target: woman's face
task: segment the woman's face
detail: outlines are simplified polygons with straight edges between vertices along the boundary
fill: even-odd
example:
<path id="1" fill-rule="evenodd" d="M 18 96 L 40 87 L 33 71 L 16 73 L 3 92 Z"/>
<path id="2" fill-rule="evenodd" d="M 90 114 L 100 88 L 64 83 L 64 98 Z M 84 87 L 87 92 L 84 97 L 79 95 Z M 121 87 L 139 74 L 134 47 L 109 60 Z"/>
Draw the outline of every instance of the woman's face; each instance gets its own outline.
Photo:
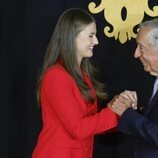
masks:
<path id="1" fill-rule="evenodd" d="M 93 55 L 93 50 L 94 46 L 98 44 L 99 43 L 97 38 L 96 35 L 96 24 L 94 23 L 92 23 L 90 24 L 83 29 L 77 36 L 75 40 L 76 43 L 77 57 L 79 64 L 80 64 L 83 58 L 86 57 L 92 57 Z"/>

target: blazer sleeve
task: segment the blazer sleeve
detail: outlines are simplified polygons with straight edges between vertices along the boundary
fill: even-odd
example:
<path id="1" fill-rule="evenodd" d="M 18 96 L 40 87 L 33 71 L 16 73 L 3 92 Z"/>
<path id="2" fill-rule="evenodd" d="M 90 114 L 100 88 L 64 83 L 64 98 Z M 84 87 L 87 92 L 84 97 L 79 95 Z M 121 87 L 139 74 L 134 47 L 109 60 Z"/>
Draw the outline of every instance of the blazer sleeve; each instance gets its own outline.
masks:
<path id="1" fill-rule="evenodd" d="M 131 135 L 136 136 L 139 138 L 144 140 L 151 144 L 158 146 L 158 124 L 152 121 L 146 117 L 140 114 L 136 111 L 135 111 L 130 108 L 128 108 L 123 114 L 120 119 L 118 127 L 119 130 L 123 132 Z"/>
<path id="2" fill-rule="evenodd" d="M 69 133 L 70 134 L 77 139 L 82 139 L 95 134 L 109 130 L 116 127 L 118 123 L 117 116 L 108 108 L 103 109 L 101 112 L 93 114 L 94 115 L 89 116 L 85 115 L 85 112 L 83 112 L 82 106 L 78 101 L 76 98 L 74 92 L 75 94 L 74 88 L 75 84 L 72 79 L 66 72 L 62 72 L 62 71 L 58 69 L 54 69 L 47 73 L 42 84 L 42 95 L 46 95 L 47 99 L 49 103 L 48 105 L 50 108 L 52 112 L 52 114 L 55 113 L 58 119 L 62 125 Z"/>

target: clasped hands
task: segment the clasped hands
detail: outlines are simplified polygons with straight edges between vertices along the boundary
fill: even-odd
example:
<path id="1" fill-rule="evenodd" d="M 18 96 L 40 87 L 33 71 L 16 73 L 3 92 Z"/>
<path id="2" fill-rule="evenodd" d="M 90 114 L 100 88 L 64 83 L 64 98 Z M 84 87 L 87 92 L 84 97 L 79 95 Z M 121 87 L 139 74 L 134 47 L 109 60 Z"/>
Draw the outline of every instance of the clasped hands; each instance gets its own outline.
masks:
<path id="1" fill-rule="evenodd" d="M 107 106 L 114 112 L 118 115 L 121 116 L 126 109 L 128 108 L 137 109 L 137 95 L 135 91 L 131 91 L 125 90 L 124 92 L 120 93 L 120 95 L 113 96 L 115 97 L 109 102 Z"/>

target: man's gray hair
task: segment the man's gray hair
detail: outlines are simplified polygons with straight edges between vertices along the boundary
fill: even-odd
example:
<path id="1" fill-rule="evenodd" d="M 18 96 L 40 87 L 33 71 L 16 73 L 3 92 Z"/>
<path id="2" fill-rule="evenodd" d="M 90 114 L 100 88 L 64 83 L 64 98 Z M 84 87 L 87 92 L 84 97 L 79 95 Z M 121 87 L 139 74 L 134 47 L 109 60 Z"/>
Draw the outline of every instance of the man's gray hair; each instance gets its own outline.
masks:
<path id="1" fill-rule="evenodd" d="M 140 27 L 140 29 L 144 27 L 148 27 L 152 29 L 151 30 L 148 37 L 148 42 L 152 45 L 154 49 L 158 50 L 158 18 L 155 18 L 155 19 L 148 21 L 143 22 L 139 25 Z"/>

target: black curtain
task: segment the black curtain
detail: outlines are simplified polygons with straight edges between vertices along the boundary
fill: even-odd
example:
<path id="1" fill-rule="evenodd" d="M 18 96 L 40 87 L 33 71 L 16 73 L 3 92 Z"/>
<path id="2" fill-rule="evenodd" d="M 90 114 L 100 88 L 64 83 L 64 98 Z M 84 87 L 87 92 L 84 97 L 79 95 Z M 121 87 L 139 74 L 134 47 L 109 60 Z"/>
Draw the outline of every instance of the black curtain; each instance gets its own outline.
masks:
<path id="1" fill-rule="evenodd" d="M 0 115 L 0 124 L 1 128 L 0 133 L 0 158 L 31 158 L 32 151 L 36 143 L 39 132 L 42 128 L 41 117 L 41 113 L 40 109 L 37 105 L 36 98 L 36 84 L 41 66 L 42 66 L 45 50 L 49 41 L 55 25 L 60 15 L 65 9 L 73 7 L 78 7 L 86 9 L 91 0 L 25 0 L 5 0 L 0 2 L 0 37 L 1 41 L 0 48 L 1 55 L 0 60 L 0 75 L 0 102 L 1 106 Z M 151 90 L 151 86 L 153 82 L 153 78 L 148 73 L 144 72 L 143 67 L 139 61 L 133 58 L 134 52 L 136 45 L 135 38 L 123 44 L 121 44 L 113 38 L 109 38 L 104 35 L 103 30 L 105 24 L 105 20 L 102 13 L 93 15 L 97 21 L 98 36 L 100 43 L 96 48 L 93 58 L 99 65 L 101 74 L 100 76 L 100 80 L 107 85 L 107 91 L 109 95 L 107 102 L 115 95 L 125 90 L 125 89 L 136 90 L 139 98 L 139 104 L 143 105 L 145 102 Z M 120 158 L 133 157 L 133 138 L 124 134 L 116 132 L 98 136 L 95 137 L 94 150 L 94 158 Z M 158 2 L 155 0 L 149 2 L 151 7 L 158 4 Z M 106 106 L 106 103 L 100 102 L 101 107 Z M 144 19 L 152 19 L 147 14 Z M 100 1 L 95 2 L 99 5 Z"/>

